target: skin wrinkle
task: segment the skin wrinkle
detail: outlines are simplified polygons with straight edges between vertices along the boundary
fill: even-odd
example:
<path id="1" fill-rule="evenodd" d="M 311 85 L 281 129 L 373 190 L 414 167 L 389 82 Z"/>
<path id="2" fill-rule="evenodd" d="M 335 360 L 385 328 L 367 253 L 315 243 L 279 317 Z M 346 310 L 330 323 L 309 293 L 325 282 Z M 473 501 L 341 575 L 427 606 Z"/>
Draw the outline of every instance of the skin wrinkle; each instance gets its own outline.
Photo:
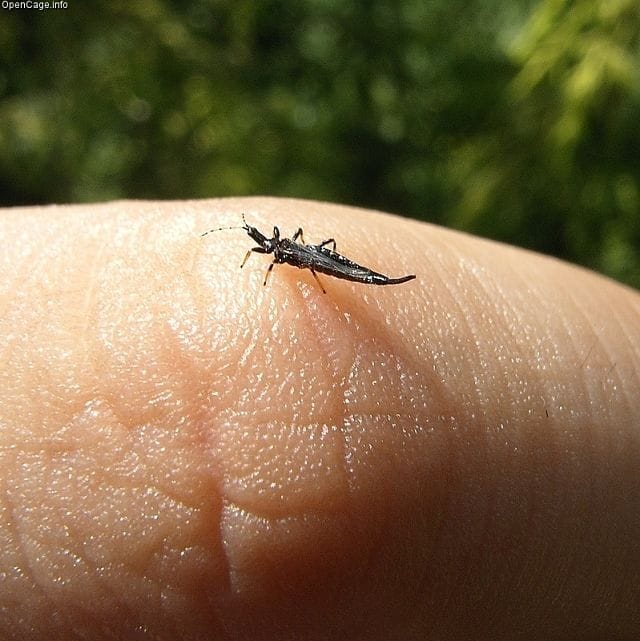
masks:
<path id="1" fill-rule="evenodd" d="M 32 565 L 31 555 L 27 553 L 27 533 L 22 526 L 24 520 L 21 518 L 22 508 L 18 509 L 18 501 L 13 498 L 10 487 L 20 487 L 13 484 L 10 469 L 7 465 L 8 482 L 3 486 L 4 508 L 8 512 L 9 518 L 4 520 L 3 524 L 9 531 L 14 533 L 12 551 L 14 556 L 18 557 L 13 564 L 12 569 L 17 570 L 20 575 L 21 582 L 28 581 L 30 584 L 30 591 L 39 590 L 38 597 L 40 601 L 50 602 L 50 598 L 46 591 L 35 579 L 36 574 Z M 7 593 L 10 602 L 11 600 L 11 593 Z"/>
<path id="2" fill-rule="evenodd" d="M 99 280 L 97 277 L 97 273 L 103 261 L 106 252 L 107 240 L 105 236 L 103 242 L 99 246 L 97 251 L 93 256 L 87 271 L 88 275 L 87 279 L 88 283 L 88 288 L 85 295 L 85 300 L 79 315 L 85 321 L 79 333 L 81 344 L 85 346 L 85 351 L 88 352 L 87 345 L 90 341 L 87 334 L 88 330 L 91 326 L 91 321 L 95 319 L 97 287 Z"/>
<path id="3" fill-rule="evenodd" d="M 386 350 L 384 337 L 381 341 L 377 341 L 373 349 L 377 348 L 377 353 L 381 355 L 388 354 L 398 353 L 398 361 L 403 364 L 399 369 L 406 371 L 410 368 L 403 363 L 411 362 L 414 358 L 409 351 L 409 347 L 407 344 L 407 354 L 403 355 L 402 349 L 391 349 L 389 341 L 385 342 L 387 346 Z M 409 594 L 412 594 L 415 599 L 419 598 L 419 594 L 424 594 L 423 587 L 425 583 L 428 570 L 428 564 L 426 564 L 421 576 L 417 578 L 416 584 L 420 588 L 414 592 L 408 589 Z M 375 567 L 375 547 L 372 547 L 364 562 L 364 572 L 370 575 L 374 574 L 373 568 Z M 438 538 L 439 525 L 434 525 L 430 528 L 436 532 L 432 535 L 434 539 Z M 362 367 L 358 367 L 354 361 L 353 372 L 357 372 L 364 371 Z M 358 415 L 353 413 L 353 408 L 349 417 L 349 423 Z M 432 553 L 430 556 L 436 553 L 437 545 L 431 548 Z M 378 331 L 383 332 L 385 328 L 382 327 L 372 333 L 376 335 Z M 368 415 L 367 423 L 373 419 L 375 415 Z M 391 392 L 389 396 L 396 398 L 399 394 Z M 419 386 L 424 389 L 429 388 L 424 383 Z M 375 362 L 375 359 L 368 359 L 367 357 L 366 362 Z M 446 505 L 446 497 L 440 501 L 441 506 L 443 501 Z M 392 377 L 391 382 L 399 379 Z M 355 397 L 360 396 L 356 392 Z M 411 611 L 408 608 L 407 613 Z"/>
<path id="4" fill-rule="evenodd" d="M 474 316 L 468 312 L 474 307 L 475 301 L 483 298 L 477 296 L 474 289 L 465 284 L 466 293 L 474 290 L 474 294 L 467 305 L 467 296 L 461 295 L 456 296 L 455 285 L 451 285 L 444 280 L 442 282 L 453 304 L 453 309 L 457 310 L 457 319 L 459 326 L 463 327 L 462 333 L 468 337 L 467 350 L 471 345 L 475 356 L 469 359 L 469 363 L 475 363 L 477 368 L 469 367 L 469 374 L 473 382 L 471 392 L 475 397 L 475 401 L 465 398 L 457 407 L 462 408 L 459 424 L 463 433 L 473 429 L 475 434 L 476 450 L 476 457 L 481 458 L 486 465 L 487 441 L 487 425 L 479 411 L 475 411 L 470 414 L 463 409 L 469 406 L 475 406 L 478 410 L 485 405 L 480 380 L 483 380 L 486 373 L 486 362 L 483 356 L 477 328 L 472 321 Z M 474 518 L 479 520 L 480 525 L 475 525 L 479 532 L 488 532 L 491 512 L 491 504 L 494 499 L 490 494 L 483 497 L 483 501 L 476 505 L 482 507 L 482 513 Z M 475 270 L 467 268 L 468 264 L 467 259 L 458 255 L 457 260 L 458 273 L 473 276 Z"/>
<path id="5" fill-rule="evenodd" d="M 605 479 L 604 484 L 613 482 L 610 463 L 613 452 L 610 435 L 606 430 L 599 430 L 597 434 L 595 429 L 584 431 L 582 436 L 583 450 L 583 460 L 587 460 L 587 467 L 602 473 Z M 602 423 L 606 424 L 611 422 L 611 416 L 608 410 L 605 395 L 606 391 L 605 380 L 597 384 L 588 373 L 581 376 L 585 386 L 585 396 L 588 400 L 587 405 L 590 409 L 590 417 L 593 424 L 597 424 L 599 415 Z M 598 332 L 588 313 L 588 309 L 574 298 L 573 294 L 569 294 L 575 307 L 579 312 L 591 334 L 594 346 L 598 346 L 597 355 L 604 354 L 605 361 L 612 361 L 605 344 L 600 339 L 601 334 L 608 328 L 602 323 Z M 587 493 L 586 505 L 596 505 L 598 501 L 597 483 L 596 474 L 587 475 L 587 484 L 583 484 L 583 492 Z M 579 371 L 584 372 L 584 364 L 595 351 L 592 346 Z M 580 567 L 575 563 L 570 576 L 579 576 Z M 596 437 L 600 444 L 605 443 L 605 447 L 597 447 Z M 608 545 L 603 545 L 601 549 L 606 550 L 610 549 Z M 597 301 L 589 300 L 589 305 L 593 305 Z M 596 459 L 605 456 L 605 461 Z M 585 586 L 582 591 L 587 591 Z M 596 586 L 600 583 L 596 580 Z M 589 581 L 588 577 L 584 580 Z"/>
<path id="6" fill-rule="evenodd" d="M 95 634 L 95 629 L 100 629 L 104 627 L 94 609 L 94 603 L 93 598 L 89 603 L 85 602 L 81 599 L 76 599 L 76 603 L 82 612 L 82 617 L 88 619 L 88 622 L 83 621 L 83 628 L 79 628 L 72 617 L 68 616 L 64 608 L 65 595 L 60 601 L 60 607 L 57 608 L 60 613 L 59 616 L 64 618 L 67 622 L 68 627 L 75 630 L 79 637 L 90 639 L 92 633 Z M 100 591 L 99 600 L 103 600 L 105 595 L 109 598 L 110 602 L 116 609 L 119 617 L 133 619 L 133 610 L 122 598 L 109 583 L 104 574 L 100 572 L 100 568 L 96 568 L 92 573 L 95 578 Z M 78 554 L 73 555 L 83 561 L 87 568 L 93 567 L 88 558 Z M 55 598 L 52 596 L 52 600 L 55 604 Z"/>
<path id="7" fill-rule="evenodd" d="M 578 336 L 582 336 L 583 332 L 574 332 L 575 323 L 570 320 L 567 320 L 567 315 L 563 313 L 561 314 L 556 314 L 554 319 L 558 320 L 564 332 L 564 336 L 570 341 L 577 361 L 580 357 L 580 344 L 578 341 Z M 583 397 L 587 398 L 589 397 L 588 390 L 586 386 L 586 381 L 583 379 L 579 382 L 581 386 Z M 566 291 L 567 300 L 571 300 L 574 308 L 574 315 L 578 310 L 575 305 L 575 301 L 570 292 Z M 536 292 L 539 301 L 545 300 L 544 297 L 541 297 L 539 292 Z M 566 343 L 566 340 L 560 342 Z M 578 377 L 573 377 L 577 380 Z"/>
<path id="8" fill-rule="evenodd" d="M 608 310 L 618 325 L 620 331 L 624 337 L 628 350 L 635 355 L 634 362 L 637 364 L 640 360 L 640 347 L 632 341 L 626 326 L 617 310 L 614 308 Z M 631 386 L 625 384 L 625 379 L 622 378 L 620 368 L 617 368 L 618 385 L 623 391 L 625 399 L 625 404 L 629 411 L 629 415 L 631 415 Z M 640 382 L 638 379 L 638 372 L 637 367 L 629 366 L 631 373 L 630 378 L 636 378 L 636 386 Z M 612 358 L 608 358 L 612 364 L 611 368 L 617 367 L 616 363 Z M 638 313 L 635 320 L 640 323 L 640 313 Z"/>
<path id="9" fill-rule="evenodd" d="M 572 326 L 576 325 L 575 321 L 572 323 L 564 318 L 562 313 L 560 317 L 563 322 L 567 337 L 571 342 L 575 357 L 576 364 L 580 362 L 581 343 L 585 342 L 581 339 L 585 332 L 582 327 L 577 332 L 572 332 Z M 592 324 L 584 307 L 578 304 L 574 295 L 569 289 L 565 289 L 564 293 L 566 297 L 572 304 L 572 317 L 579 318 L 581 322 L 594 337 L 594 329 Z M 593 396 L 590 392 L 587 379 L 576 371 L 575 381 L 580 387 L 583 397 L 587 401 L 582 405 L 592 411 L 593 408 Z M 580 340 L 576 336 L 580 334 Z"/>
<path id="10" fill-rule="evenodd" d="M 518 353 L 518 363 L 525 367 L 530 361 L 530 353 L 524 349 L 531 343 L 528 339 L 522 340 L 523 319 L 517 313 L 518 306 L 516 301 L 510 300 L 506 297 L 499 281 L 494 277 L 491 284 L 491 288 L 486 290 L 486 297 L 491 301 L 498 293 L 498 300 L 494 303 L 498 314 L 498 319 L 502 324 L 506 334 L 511 338 L 511 348 Z M 539 395 L 543 405 L 546 405 L 544 390 L 544 378 L 537 368 L 528 368 L 527 373 L 531 382 L 529 386 L 534 395 Z M 516 282 L 515 291 L 527 291 L 529 284 L 520 273 L 516 272 L 509 275 Z M 513 387 L 510 381 L 505 381 L 504 388 L 512 392 Z M 520 385 L 520 380 L 515 382 Z"/>
<path id="11" fill-rule="evenodd" d="M 248 325 L 252 328 L 250 340 L 242 340 L 246 346 L 240 359 L 240 366 L 250 372 L 253 366 L 251 358 L 263 341 L 261 336 L 259 341 L 257 340 L 262 325 L 259 321 L 258 323 Z M 220 533 L 226 566 L 227 582 L 229 586 L 233 585 L 238 580 L 233 578 L 237 571 L 233 569 L 234 565 L 229 556 L 230 550 L 228 536 L 225 530 L 225 520 L 224 516 L 220 520 L 221 528 Z M 223 514 L 231 508 L 231 503 L 227 497 L 223 503 Z M 281 387 L 286 385 L 290 382 L 285 377 L 281 382 Z M 246 376 L 240 371 L 237 376 L 242 380 Z M 228 495 L 222 487 L 221 492 L 222 496 Z M 277 331 L 277 325 L 274 325 L 274 330 Z M 246 507 L 242 509 L 246 511 Z"/>
<path id="12" fill-rule="evenodd" d="M 518 349 L 521 345 L 526 347 L 532 343 L 529 336 L 540 330 L 536 327 L 534 332 L 529 329 L 526 339 L 522 341 L 523 327 L 527 327 L 525 318 L 518 314 L 518 308 L 529 301 L 529 297 L 523 297 L 519 292 L 526 292 L 531 289 L 531 281 L 524 278 L 523 274 L 517 271 L 511 272 L 508 277 L 515 285 L 509 284 L 512 291 L 511 298 L 505 297 L 504 290 L 501 285 L 501 281 L 493 276 L 491 269 L 486 269 L 492 287 L 485 288 L 485 298 L 492 301 L 498 293 L 498 300 L 493 304 L 498 312 L 498 317 L 511 340 L 512 348 Z M 544 389 L 542 376 L 536 376 L 534 385 L 530 385 L 534 389 Z M 524 364 L 529 361 L 527 352 L 520 350 L 520 362 Z M 544 404 L 544 395 L 539 395 Z M 479 285 L 483 286 L 485 284 L 480 280 Z"/>
<path id="13" fill-rule="evenodd" d="M 39 590 L 38 603 L 39 608 L 49 608 L 55 610 L 56 606 L 55 592 L 50 589 L 50 582 L 48 578 L 44 579 L 44 575 L 49 573 L 49 566 L 43 568 L 42 563 L 34 561 L 34 557 L 39 558 L 40 544 L 28 533 L 33 530 L 27 524 L 27 527 L 21 527 L 24 521 L 29 521 L 21 516 L 16 509 L 12 509 L 12 522 L 17 524 L 17 534 L 16 539 L 18 547 L 23 559 L 21 566 L 31 578 L 31 587 L 32 597 L 34 588 Z M 58 612 L 58 618 L 62 618 L 66 621 L 70 621 L 63 612 Z M 34 548 L 31 553 L 28 548 Z"/>
<path id="14" fill-rule="evenodd" d="M 117 406 L 119 403 L 119 397 L 114 397 L 111 404 L 113 409 L 117 412 Z M 187 361 L 183 360 L 182 364 L 181 362 L 181 367 L 184 366 Z M 134 426 L 140 422 L 135 420 L 134 419 L 133 424 Z M 108 399 L 108 395 L 104 395 L 106 396 L 104 397 Z M 133 488 L 133 491 L 135 491 L 135 488 Z M 119 422 L 122 424 L 122 421 Z"/>
<path id="15" fill-rule="evenodd" d="M 473 333 L 462 302 L 465 296 L 457 296 L 460 292 L 456 290 L 457 285 L 444 279 L 440 279 L 441 292 L 445 292 L 448 296 L 449 300 L 446 302 L 442 300 L 442 294 L 440 294 L 439 302 L 443 310 L 447 310 L 447 315 L 449 320 L 455 317 L 455 332 L 456 338 L 465 334 L 464 330 L 460 331 L 459 327 L 465 327 L 470 337 L 464 340 L 464 347 L 468 349 L 469 346 L 473 345 L 473 350 L 478 362 L 480 362 L 480 353 L 478 341 L 473 339 Z M 455 347 L 456 351 L 462 348 L 462 342 L 456 341 Z M 473 358 L 469 358 L 467 354 L 468 361 L 473 363 Z M 452 312 L 451 309 L 459 311 L 458 313 Z M 475 375 L 470 372 L 471 379 Z M 462 372 L 456 372 L 458 375 Z M 475 389 L 476 393 L 479 390 Z"/>
<path id="16" fill-rule="evenodd" d="M 112 405 L 114 408 L 114 410 L 117 403 L 118 403 L 119 399 L 116 397 L 113 402 Z M 136 421 L 134 421 L 134 424 L 138 422 Z M 105 396 L 108 398 L 108 395 Z M 121 422 L 122 424 L 122 421 Z"/>
<path id="17" fill-rule="evenodd" d="M 162 549 L 166 542 L 166 537 L 159 546 L 154 546 L 148 550 L 145 559 L 138 559 L 135 566 L 130 562 L 124 562 L 120 560 L 106 560 L 99 565 L 94 573 L 99 582 L 101 593 L 109 595 L 111 604 L 116 607 L 124 621 L 134 621 L 140 618 L 136 611 L 142 605 L 138 601 L 137 595 L 140 591 L 139 589 L 131 602 L 131 594 L 128 599 L 124 599 L 118 585 L 122 580 L 124 574 L 129 586 L 142 586 L 145 594 L 144 605 L 148 610 L 153 610 L 153 602 L 161 606 L 161 597 L 162 585 L 147 578 L 144 568 L 153 566 L 154 559 L 163 554 Z M 178 638 L 173 634 L 168 634 L 167 627 L 172 625 L 170 618 L 164 617 L 162 621 L 163 639 Z M 93 604 L 85 607 L 93 608 Z M 147 618 L 143 615 L 142 621 Z M 147 627 L 153 627 L 146 623 Z"/>
<path id="18" fill-rule="evenodd" d="M 448 480 L 440 484 L 445 490 L 439 502 L 440 524 L 434 528 L 432 544 L 430 548 L 432 553 L 430 558 L 434 558 L 438 555 L 443 555 L 443 539 L 439 533 L 444 531 L 443 523 L 455 520 L 454 506 L 451 500 L 454 485 L 459 484 L 459 480 Z M 413 592 L 409 592 L 409 603 L 418 603 L 425 595 L 440 606 L 442 603 L 447 610 L 447 604 L 451 601 L 453 593 L 437 594 L 429 595 L 429 590 L 427 586 L 433 582 L 433 576 L 438 574 L 439 566 L 433 567 L 427 560 L 423 569 L 422 574 L 417 583 L 418 588 Z M 439 263 L 435 262 L 439 257 L 445 255 L 438 252 L 430 252 L 430 258 L 433 268 L 430 273 L 430 280 L 434 282 L 433 288 L 439 290 L 439 296 L 432 302 L 440 305 L 443 311 L 449 307 L 442 297 L 442 292 L 446 292 L 453 305 L 459 307 L 456 295 L 449 284 L 449 279 L 442 278 L 436 268 L 438 264 L 446 270 L 448 261 L 441 259 Z M 451 396 L 446 393 L 447 370 L 451 368 L 451 364 L 445 364 L 446 370 L 440 370 L 437 358 L 431 371 L 437 378 L 436 384 L 443 395 L 435 405 L 443 408 L 449 408 L 449 413 L 454 413 L 453 407 L 457 407 L 458 414 L 461 407 Z M 453 460 L 456 456 L 453 442 L 451 447 L 445 448 L 441 474 L 446 475 L 446 470 L 456 469 Z M 466 571 L 461 565 L 449 564 L 446 571 L 450 576 L 457 572 L 458 579 L 453 576 L 450 584 L 463 584 Z M 429 347 L 428 358 L 435 355 L 429 341 L 424 343 Z M 463 416 L 459 416 L 452 427 L 462 422 Z M 442 243 L 445 247 L 449 244 L 438 238 L 438 243 Z M 447 316 L 448 320 L 454 317 L 449 310 Z M 460 319 L 459 315 L 455 317 L 457 326 Z M 442 414 L 438 419 L 445 419 Z M 407 608 L 407 612 L 411 612 L 411 608 Z M 439 278 L 436 284 L 434 278 Z M 451 609 L 456 609 L 454 604 Z"/>
<path id="19" fill-rule="evenodd" d="M 160 382 L 162 388 L 158 390 L 152 388 L 148 390 L 148 397 L 139 405 L 151 408 L 155 405 L 152 399 L 168 395 L 176 397 L 174 401 L 175 409 L 180 416 L 184 414 L 185 387 L 191 389 L 196 385 L 203 391 L 204 383 L 198 384 L 199 375 L 194 362 L 184 353 L 185 345 L 180 339 L 180 323 L 177 328 L 172 328 L 172 311 L 173 305 L 170 301 L 157 316 L 163 330 L 160 335 L 160 340 L 154 341 L 153 346 L 157 355 L 156 364 L 160 365 L 163 373 Z M 188 308 L 190 313 L 193 306 L 193 293 L 184 277 L 184 272 L 180 272 L 176 275 L 165 279 L 160 289 L 175 288 L 174 282 L 178 282 L 178 289 L 187 291 Z M 111 400 L 112 408 L 120 418 L 121 423 L 127 424 L 133 429 L 142 422 L 141 418 L 131 414 L 130 418 L 123 421 L 123 413 L 119 406 L 121 405 L 118 393 L 106 391 L 104 397 Z M 97 343 L 91 361 L 104 360 L 96 355 L 100 348 Z M 165 418 L 171 418 L 171 410 L 164 410 Z M 173 300 L 172 296 L 160 297 L 164 299 Z M 125 413 L 130 413 L 128 402 Z M 105 345 L 107 349 L 103 353 L 108 354 L 109 347 Z M 186 312 L 182 310 L 181 320 Z M 175 393 L 177 387 L 179 391 L 179 396 Z M 172 381 L 180 380 L 179 385 Z M 99 317 L 95 323 L 100 324 Z M 146 375 L 143 370 L 141 378 Z M 181 295 L 180 300 L 185 298 Z M 158 411 L 153 412 L 158 415 Z"/>
<path id="20" fill-rule="evenodd" d="M 568 461 L 572 470 L 576 469 L 576 459 L 580 468 L 574 472 L 575 479 L 581 483 L 581 491 L 587 493 L 586 505 L 590 504 L 589 496 L 593 496 L 593 487 L 595 480 L 592 474 L 583 474 L 583 469 L 598 469 L 592 464 L 595 459 L 594 429 L 587 429 L 581 430 L 580 443 L 580 456 L 577 460 L 574 452 L 574 425 L 580 423 L 588 425 L 592 424 L 595 419 L 592 394 L 590 392 L 586 378 L 576 371 L 574 378 L 574 389 L 578 389 L 584 402 L 578 402 L 574 405 L 580 405 L 580 410 L 567 406 L 568 411 L 571 418 L 571 425 L 563 435 L 569 455 Z M 587 333 L 593 334 L 593 328 L 583 307 L 577 304 L 576 299 L 572 291 L 563 285 L 563 294 L 571 304 L 570 312 L 571 320 L 566 310 L 558 315 L 567 340 L 562 342 L 571 344 L 575 363 L 580 363 L 581 346 L 584 342 L 583 336 Z M 574 587 L 579 587 L 579 562 L 575 555 L 567 554 L 567 569 L 564 574 L 565 583 L 569 581 L 569 577 L 574 577 Z M 578 524 L 574 524 L 576 540 L 581 534 Z M 576 421 L 581 415 L 592 420 Z M 559 594 L 565 594 L 567 590 L 562 590 L 563 586 L 559 586 Z M 571 477 L 572 485 L 578 485 Z"/>
<path id="21" fill-rule="evenodd" d="M 608 342 L 606 340 L 607 334 L 602 335 L 606 328 L 603 323 L 600 331 L 596 332 L 592 322 L 590 320 L 586 310 L 582 309 L 583 315 L 590 326 L 594 334 L 594 346 L 598 348 L 597 351 L 598 355 L 603 354 L 605 360 L 611 364 L 605 376 L 599 381 L 599 386 L 602 391 L 602 402 L 597 404 L 598 408 L 603 408 L 605 399 L 610 403 L 610 394 L 615 390 L 616 386 L 614 382 L 610 379 L 608 375 L 615 362 L 607 346 Z M 611 326 L 609 333 L 620 333 L 624 338 L 629 350 L 633 351 L 634 347 L 633 343 L 630 339 L 624 323 L 618 312 L 614 309 L 609 311 L 610 317 L 609 325 Z M 623 393 L 624 402 L 631 415 L 631 400 L 629 395 L 628 388 L 623 379 L 619 376 L 619 386 Z M 594 387 L 595 382 L 592 377 L 582 377 L 585 382 L 591 379 L 591 391 L 586 393 L 588 398 L 593 399 L 594 393 L 598 390 Z M 593 346 L 585 360 L 585 364 L 589 355 L 593 359 Z M 609 382 L 611 389 L 607 390 L 607 382 Z M 585 369 L 584 366 L 580 369 Z"/>
<path id="22" fill-rule="evenodd" d="M 318 326 L 317 321 L 318 317 L 317 310 L 313 312 L 313 308 L 308 308 L 308 313 L 311 314 L 313 313 L 313 317 L 309 316 L 306 320 L 316 331 L 317 340 L 312 342 L 321 348 L 324 346 L 323 336 L 344 335 L 344 331 L 336 330 L 337 331 L 327 330 L 322 331 Z M 358 322 L 357 307 L 356 310 L 351 309 L 351 313 L 353 316 L 354 322 L 357 326 Z M 315 296 L 311 295 L 311 299 L 324 304 L 325 299 L 320 297 L 316 294 Z M 372 547 L 368 558 L 373 558 L 372 555 L 374 551 Z M 243 503 L 243 510 L 246 511 L 248 506 Z M 298 324 L 301 322 L 305 321 L 305 319 L 297 319 Z M 340 413 L 344 416 L 345 414 L 344 408 Z M 303 311 L 307 311 L 307 307 L 302 307 Z M 364 318 L 363 320 L 370 321 L 370 317 L 369 319 Z M 251 513 L 255 513 L 253 509 L 251 509 Z M 326 350 L 324 350 L 325 356 L 326 359 Z M 394 350 L 390 349 L 391 354 Z M 393 397 L 393 394 L 388 394 Z M 345 359 L 347 362 L 349 359 Z M 344 418 L 342 422 L 344 423 Z"/>

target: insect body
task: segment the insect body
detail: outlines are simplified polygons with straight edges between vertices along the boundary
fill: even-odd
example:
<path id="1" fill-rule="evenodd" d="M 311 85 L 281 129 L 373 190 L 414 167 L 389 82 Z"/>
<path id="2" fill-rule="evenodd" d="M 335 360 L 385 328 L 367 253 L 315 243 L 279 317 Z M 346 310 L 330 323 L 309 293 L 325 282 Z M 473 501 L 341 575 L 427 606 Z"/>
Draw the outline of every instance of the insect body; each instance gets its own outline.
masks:
<path id="1" fill-rule="evenodd" d="M 240 227 L 224 227 L 207 231 L 202 236 L 225 229 L 244 229 L 249 237 L 256 242 L 259 246 L 248 250 L 240 268 L 244 266 L 252 252 L 264 254 L 273 254 L 275 258 L 267 270 L 263 284 L 266 284 L 274 265 L 286 263 L 301 269 L 309 269 L 324 293 L 327 293 L 317 277 L 318 272 L 342 279 L 369 284 L 382 285 L 400 284 L 415 279 L 416 275 L 409 275 L 397 278 L 391 278 L 356 263 L 339 254 L 336 250 L 336 242 L 332 237 L 316 245 L 304 243 L 302 227 L 298 229 L 291 238 L 281 238 L 279 228 L 274 226 L 272 238 L 268 238 L 255 227 L 248 225 L 243 215 L 244 226 Z"/>

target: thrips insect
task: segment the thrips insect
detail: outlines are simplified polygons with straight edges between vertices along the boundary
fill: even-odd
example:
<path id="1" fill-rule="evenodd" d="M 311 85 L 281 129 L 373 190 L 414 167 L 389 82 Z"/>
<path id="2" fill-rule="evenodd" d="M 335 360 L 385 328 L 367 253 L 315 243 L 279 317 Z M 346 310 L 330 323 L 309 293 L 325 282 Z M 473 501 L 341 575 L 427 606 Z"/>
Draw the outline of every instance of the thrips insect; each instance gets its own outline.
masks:
<path id="1" fill-rule="evenodd" d="M 286 263 L 301 269 L 309 269 L 325 295 L 327 293 L 317 276 L 317 272 L 330 275 L 334 277 L 351 281 L 377 285 L 385 285 L 400 284 L 415 279 L 416 275 L 409 275 L 397 278 L 391 278 L 356 263 L 336 252 L 336 242 L 332 237 L 316 245 L 304 243 L 302 227 L 298 229 L 291 238 L 281 238 L 279 228 L 274 225 L 272 238 L 268 238 L 255 227 L 248 225 L 243 213 L 242 218 L 244 223 L 243 227 L 223 227 L 206 231 L 202 236 L 221 230 L 232 229 L 243 229 L 259 246 L 248 250 L 240 267 L 243 268 L 252 252 L 263 254 L 274 254 L 274 259 L 266 273 L 263 285 L 266 285 L 274 265 Z"/>

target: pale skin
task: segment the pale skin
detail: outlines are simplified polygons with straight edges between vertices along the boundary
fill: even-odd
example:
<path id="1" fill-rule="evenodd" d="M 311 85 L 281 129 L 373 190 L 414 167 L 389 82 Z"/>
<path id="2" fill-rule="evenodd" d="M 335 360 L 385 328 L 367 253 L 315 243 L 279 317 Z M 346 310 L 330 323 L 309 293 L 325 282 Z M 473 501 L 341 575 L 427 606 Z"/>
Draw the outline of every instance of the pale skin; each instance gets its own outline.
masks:
<path id="1" fill-rule="evenodd" d="M 640 295 L 597 275 L 548 258 L 435 227 L 370 212 L 310 202 L 257 198 L 194 202 L 132 203 L 5 210 L 0 220 L 0 639 L 28 640 L 363 640 L 640 639 Z M 238 269 L 251 241 L 241 229 L 198 237 L 212 227 L 241 224 L 241 214 L 268 236 L 274 224 L 288 237 L 301 225 L 307 243 L 335 237 L 338 252 L 389 276 L 417 273 L 416 281 L 380 288 L 321 277 L 326 296 L 308 271 L 276 264 L 266 288 L 262 284 L 271 257 L 254 255 Z"/>

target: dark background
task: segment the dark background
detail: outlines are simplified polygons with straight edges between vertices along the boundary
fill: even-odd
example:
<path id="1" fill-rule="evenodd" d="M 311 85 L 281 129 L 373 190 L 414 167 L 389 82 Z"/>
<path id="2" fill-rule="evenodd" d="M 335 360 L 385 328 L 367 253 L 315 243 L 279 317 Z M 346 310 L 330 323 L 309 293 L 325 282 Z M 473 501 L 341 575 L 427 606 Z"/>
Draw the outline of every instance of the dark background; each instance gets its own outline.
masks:
<path id="1" fill-rule="evenodd" d="M 372 207 L 435 222 L 564 257 L 640 287 L 640 10 L 637 0 L 355 0 L 161 0 L 93 1 L 69 0 L 67 9 L 0 9 L 0 205 L 102 201 L 121 197 L 163 199 L 259 194 L 302 197 Z"/>

